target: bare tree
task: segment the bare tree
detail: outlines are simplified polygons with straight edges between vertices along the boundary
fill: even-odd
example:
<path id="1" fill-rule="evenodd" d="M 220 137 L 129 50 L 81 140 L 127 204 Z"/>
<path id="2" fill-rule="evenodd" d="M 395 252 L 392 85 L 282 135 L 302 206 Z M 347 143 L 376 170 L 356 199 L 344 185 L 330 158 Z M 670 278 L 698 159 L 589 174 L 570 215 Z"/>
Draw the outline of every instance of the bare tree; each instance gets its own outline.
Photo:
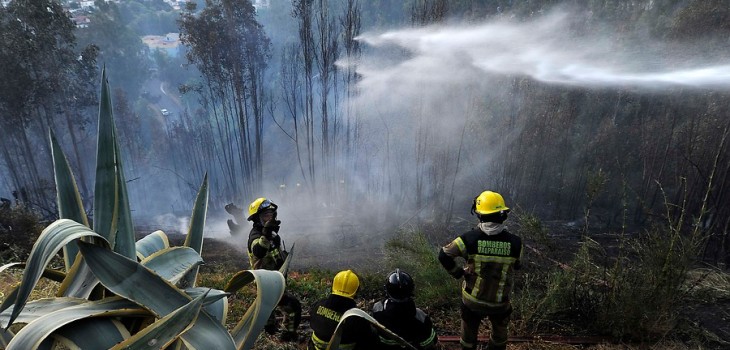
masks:
<path id="1" fill-rule="evenodd" d="M 261 26 L 255 19 L 255 9 L 249 0 L 240 3 L 228 0 L 206 2 L 206 7 L 199 14 L 195 14 L 195 5 L 190 2 L 180 21 L 181 40 L 191 47 L 187 57 L 189 61 L 197 66 L 204 78 L 204 85 L 194 90 L 203 95 L 204 104 L 211 113 L 209 120 L 213 139 L 207 141 L 215 144 L 214 157 L 210 159 L 210 169 L 218 168 L 224 177 L 228 193 L 235 193 L 234 199 L 249 198 L 260 185 L 262 175 L 262 155 L 264 87 L 262 80 L 270 49 L 270 43 Z"/>
<path id="2" fill-rule="evenodd" d="M 297 0 L 293 2 L 293 15 L 298 20 L 299 26 L 299 36 L 301 55 L 303 62 L 304 86 L 304 110 L 303 119 L 305 131 L 305 142 L 307 153 L 307 164 L 308 176 L 310 183 L 310 190 L 314 192 L 316 188 L 315 167 L 315 152 L 314 113 L 314 87 L 313 82 L 314 76 L 315 48 L 313 22 L 313 4 L 314 0 Z"/>

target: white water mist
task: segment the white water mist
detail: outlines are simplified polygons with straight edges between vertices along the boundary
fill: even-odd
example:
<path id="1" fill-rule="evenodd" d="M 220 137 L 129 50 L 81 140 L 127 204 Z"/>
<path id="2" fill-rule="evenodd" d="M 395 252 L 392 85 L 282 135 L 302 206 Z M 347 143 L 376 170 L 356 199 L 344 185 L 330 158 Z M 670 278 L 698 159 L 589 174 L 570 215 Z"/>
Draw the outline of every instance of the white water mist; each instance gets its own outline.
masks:
<path id="1" fill-rule="evenodd" d="M 631 33 L 601 32 L 582 32 L 576 28 L 585 17 L 562 11 L 557 11 L 531 21 L 519 22 L 501 19 L 475 26 L 440 26 L 425 28 L 397 30 L 376 34 L 368 32 L 359 38 L 377 51 L 386 48 L 396 48 L 406 52 L 408 57 L 397 61 L 378 61 L 377 65 L 365 64 L 361 71 L 364 75 L 363 87 L 376 89 L 380 83 L 397 86 L 407 82 L 444 84 L 457 79 L 484 79 L 473 73 L 526 76 L 546 82 L 588 87 L 625 87 L 659 89 L 686 86 L 726 89 L 730 88 L 730 58 L 709 62 L 702 50 L 669 46 Z"/>

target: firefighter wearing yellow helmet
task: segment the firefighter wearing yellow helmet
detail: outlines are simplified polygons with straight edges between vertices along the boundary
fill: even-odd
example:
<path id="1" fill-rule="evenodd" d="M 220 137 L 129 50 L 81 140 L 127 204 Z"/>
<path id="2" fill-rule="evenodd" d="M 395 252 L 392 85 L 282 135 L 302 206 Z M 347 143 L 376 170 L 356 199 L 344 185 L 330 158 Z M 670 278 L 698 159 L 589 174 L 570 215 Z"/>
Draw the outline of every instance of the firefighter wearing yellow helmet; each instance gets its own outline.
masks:
<path id="1" fill-rule="evenodd" d="M 521 268 L 522 242 L 520 237 L 509 232 L 504 223 L 510 210 L 499 193 L 491 191 L 484 191 L 472 201 L 472 213 L 480 219 L 477 227 L 459 236 L 440 250 L 438 258 L 443 267 L 456 279 L 464 278 L 462 285 L 462 303 L 461 310 L 462 326 L 461 345 L 462 349 L 476 349 L 479 326 L 483 318 L 488 318 L 491 324 L 492 330 L 488 346 L 488 350 L 505 350 L 508 337 L 508 328 L 512 307 L 509 299 L 515 271 Z M 463 267 L 456 264 L 455 257 L 462 257 L 466 262 Z"/>
<path id="2" fill-rule="evenodd" d="M 310 310 L 310 326 L 313 332 L 308 344 L 307 350 L 323 350 L 327 348 L 330 340 L 343 314 L 348 310 L 357 307 L 354 299 L 360 284 L 358 276 L 351 270 L 345 270 L 337 273 L 333 280 L 331 293 L 328 297 L 313 304 Z M 344 329 L 341 338 L 339 349 L 360 349 L 367 350 L 375 348 L 377 336 L 372 329 L 369 322 L 359 317 L 351 317 L 343 325 Z"/>
<path id="3" fill-rule="evenodd" d="M 278 234 L 280 227 L 281 221 L 277 219 L 277 212 L 278 206 L 270 200 L 264 197 L 259 197 L 249 204 L 247 220 L 252 222 L 253 226 L 248 236 L 247 249 L 250 265 L 252 269 L 278 270 L 283 264 L 288 254 L 283 246 L 281 238 Z M 298 299 L 286 291 L 277 305 L 284 313 L 283 323 L 285 328 L 280 335 L 281 339 L 287 341 L 298 341 L 298 335 L 296 331 L 300 323 L 302 307 Z M 279 328 L 273 311 L 265 327 L 265 331 L 270 334 L 276 333 Z M 225 209 L 241 223 L 243 216 L 243 211 L 232 204 L 228 204 Z M 232 235 L 238 235 L 241 230 L 239 225 L 233 225 L 229 219 L 229 225 Z"/>

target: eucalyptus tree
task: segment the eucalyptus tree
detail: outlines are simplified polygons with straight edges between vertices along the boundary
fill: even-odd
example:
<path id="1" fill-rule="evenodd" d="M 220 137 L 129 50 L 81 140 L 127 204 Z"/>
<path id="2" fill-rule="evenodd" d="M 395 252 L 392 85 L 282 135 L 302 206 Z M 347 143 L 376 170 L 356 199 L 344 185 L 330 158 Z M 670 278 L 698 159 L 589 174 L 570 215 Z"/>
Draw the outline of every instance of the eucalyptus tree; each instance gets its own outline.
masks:
<path id="1" fill-rule="evenodd" d="M 358 62 L 362 54 L 362 49 L 359 41 L 355 39 L 361 32 L 361 6 L 358 0 L 348 0 L 343 14 L 340 18 L 345 64 L 342 75 L 344 94 L 344 98 L 345 138 L 344 142 L 345 146 L 344 157 L 352 164 L 346 164 L 345 169 L 352 172 L 357 172 L 355 160 L 357 156 L 357 146 L 359 142 L 359 136 L 360 126 L 357 112 L 354 108 L 352 102 L 357 93 L 357 83 L 359 80 L 356 70 Z"/>
<path id="2" fill-rule="evenodd" d="M 57 125 L 67 131 L 69 141 L 74 147 L 74 161 L 80 164 L 83 150 L 78 146 L 82 142 L 84 125 L 89 121 L 84 108 L 94 104 L 96 47 L 90 46 L 77 53 L 76 48 L 75 26 L 58 2 L 51 0 L 32 1 L 19 0 L 10 2 L 7 7 L 0 8 L 0 34 L 3 44 L 0 50 L 0 61 L 3 68 L 0 74 L 0 122 L 6 136 L 0 140 L 1 154 L 7 169 L 9 186 L 19 191 L 24 200 L 49 214 L 54 214 L 52 188 L 48 187 L 51 175 L 48 169 L 39 165 L 50 161 L 50 151 L 44 139 L 49 127 Z M 79 174 L 83 195 L 88 195 L 87 183 L 84 169 L 80 169 Z"/>
<path id="3" fill-rule="evenodd" d="M 315 168 L 315 156 L 314 109 L 314 87 L 313 83 L 314 75 L 315 52 L 314 29 L 314 19 L 313 8 L 314 0 L 296 0 L 292 2 L 293 10 L 293 16 L 297 19 L 299 26 L 299 49 L 301 50 L 300 57 L 303 63 L 304 87 L 304 103 L 303 118 L 305 133 L 305 142 L 307 154 L 307 173 L 309 178 L 311 190 L 316 187 Z"/>
<path id="4" fill-rule="evenodd" d="M 336 150 L 338 131 L 338 113 L 330 112 L 331 104 L 336 107 L 337 97 L 336 84 L 338 71 L 335 64 L 340 54 L 339 33 L 335 16 L 331 15 L 328 3 L 324 0 L 318 0 L 316 6 L 316 46 L 315 53 L 320 93 L 320 115 L 319 122 L 321 130 L 321 149 L 322 179 L 325 184 L 324 188 L 328 193 L 333 189 L 335 170 L 334 162 Z"/>
<path id="5" fill-rule="evenodd" d="M 111 72 L 110 77 L 114 82 L 115 86 L 121 88 L 132 98 L 136 97 L 148 75 L 149 60 L 146 51 L 146 47 L 140 39 L 138 34 L 130 24 L 128 19 L 124 18 L 118 4 L 101 0 L 96 0 L 95 4 L 96 10 L 90 15 L 91 21 L 88 28 L 78 30 L 77 34 L 80 43 L 99 46 L 99 61 Z"/>
<path id="6" fill-rule="evenodd" d="M 212 0 L 206 2 L 205 7 L 198 12 L 195 3 L 188 3 L 180 19 L 181 41 L 190 48 L 186 55 L 188 62 L 195 65 L 202 75 L 202 81 L 194 90 L 199 94 L 210 117 L 198 125 L 205 124 L 213 130 L 213 139 L 202 141 L 214 144 L 217 159 L 209 168 L 218 168 L 224 183 L 219 186 L 246 198 L 250 197 L 254 189 L 260 184 L 262 172 L 263 104 L 265 100 L 263 78 L 270 52 L 270 42 L 256 18 L 255 9 L 250 1 Z"/>

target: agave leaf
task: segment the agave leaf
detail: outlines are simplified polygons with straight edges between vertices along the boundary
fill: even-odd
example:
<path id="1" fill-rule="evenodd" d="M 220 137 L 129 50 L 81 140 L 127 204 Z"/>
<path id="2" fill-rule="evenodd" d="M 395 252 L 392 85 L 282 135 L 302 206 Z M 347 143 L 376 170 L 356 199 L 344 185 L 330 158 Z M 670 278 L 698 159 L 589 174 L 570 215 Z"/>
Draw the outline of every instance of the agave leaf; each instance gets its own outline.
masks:
<path id="1" fill-rule="evenodd" d="M 257 296 L 254 302 L 248 309 L 241 320 L 236 326 L 232 332 L 232 334 L 238 349 L 251 349 L 256 339 L 265 326 L 267 320 L 283 295 L 285 288 L 285 280 L 283 275 L 279 271 L 259 270 L 244 270 L 234 275 L 228 283 L 224 291 L 233 293 L 249 283 L 255 280 L 257 288 Z"/>
<path id="2" fill-rule="evenodd" d="M 205 222 L 207 213 L 208 199 L 208 175 L 206 173 L 196 198 L 191 217 L 189 230 L 188 231 L 184 245 L 187 247 L 193 248 L 198 254 L 202 254 L 203 239 Z M 182 286 L 195 287 L 198 272 L 198 268 L 196 267 L 189 272 L 184 278 L 182 282 Z"/>
<path id="3" fill-rule="evenodd" d="M 118 350 L 127 349 L 132 350 L 139 349 L 160 348 L 165 348 L 174 342 L 183 333 L 192 327 L 199 314 L 203 301 L 207 297 L 207 293 L 203 293 L 187 304 L 179 308 L 136 334 L 130 338 L 113 347 L 112 350 Z"/>
<path id="4" fill-rule="evenodd" d="M 89 268 L 82 256 L 79 255 L 69 271 L 58 290 L 56 296 L 85 298 L 89 298 L 95 287 L 98 286 L 98 281 Z"/>
<path id="5" fill-rule="evenodd" d="M 27 303 L 20 314 L 15 321 L 18 323 L 29 323 L 45 315 L 58 310 L 88 302 L 86 299 L 78 298 L 56 297 L 58 298 L 45 298 L 32 301 Z M 0 313 L 0 322 L 7 322 L 10 317 L 10 310 Z"/>
<path id="6" fill-rule="evenodd" d="M 6 329 L 2 328 L 0 328 L 0 348 L 5 349 L 10 341 L 11 341 L 14 335 L 14 333 Z"/>
<path id="7" fill-rule="evenodd" d="M 334 349 L 338 349 L 339 347 L 344 327 L 341 327 L 348 317 L 360 317 L 365 319 L 375 325 L 379 332 L 383 333 L 390 338 L 398 342 L 403 347 L 414 350 L 418 350 L 414 346 L 409 343 L 396 334 L 389 330 L 364 311 L 356 308 L 352 308 L 343 314 L 328 345 L 327 350 Z"/>
<path id="8" fill-rule="evenodd" d="M 136 249 L 136 255 L 139 261 L 143 259 L 160 250 L 171 247 L 170 246 L 168 237 L 162 230 L 158 230 L 149 234 L 137 241 L 135 245 Z"/>
<path id="9" fill-rule="evenodd" d="M 227 296 L 230 294 L 219 290 L 199 287 L 185 289 L 185 293 L 189 296 L 195 298 L 204 293 L 207 292 L 208 296 L 204 302 L 204 308 L 207 313 L 220 322 L 225 325 L 225 322 L 227 318 L 228 310 L 228 299 L 221 296 Z"/>
<path id="10" fill-rule="evenodd" d="M 93 229 L 110 242 L 112 249 L 116 243 L 117 219 L 119 201 L 118 196 L 119 191 L 117 175 L 116 145 L 110 88 L 104 67 L 102 74 L 100 103 L 99 107 L 96 176 L 95 181 L 94 200 Z"/>
<path id="11" fill-rule="evenodd" d="M 87 318 L 68 324 L 51 334 L 51 338 L 55 339 L 59 345 L 69 349 L 108 349 L 130 337 L 130 333 L 119 320 L 111 318 L 96 317 L 94 318 Z"/>
<path id="12" fill-rule="evenodd" d="M 57 204 L 59 212 L 59 218 L 70 219 L 89 227 L 89 223 L 78 189 L 78 187 L 67 159 L 60 146 L 52 130 L 50 134 L 55 180 L 57 192 Z M 78 252 L 78 246 L 73 240 L 63 247 L 63 254 L 65 271 L 69 271 L 73 263 Z"/>
<path id="13" fill-rule="evenodd" d="M 114 145 L 116 164 L 118 194 L 117 198 L 118 202 L 117 206 L 118 210 L 117 217 L 117 233 L 115 241 L 114 251 L 133 259 L 136 255 L 134 227 L 131 214 L 122 158 L 120 153 L 120 149 L 116 140 L 117 139 L 116 130 L 112 124 L 112 129 L 114 141 Z"/>
<path id="14" fill-rule="evenodd" d="M 13 262 L 15 263 L 10 263 L 0 266 L 0 272 L 4 271 L 6 269 L 16 267 L 16 268 L 20 266 L 17 265 L 23 265 L 22 263 L 18 262 Z"/>
<path id="15" fill-rule="evenodd" d="M 0 306 L 0 312 L 7 310 L 10 306 L 14 304 L 17 297 L 20 284 L 19 284 L 7 295 Z M 47 278 L 51 280 L 59 283 L 63 281 L 66 275 L 62 272 L 57 270 L 45 268 L 41 276 Z M 15 263 L 2 266 L 16 268 L 25 267 L 25 263 Z M 0 320 L 0 327 L 2 324 L 2 320 Z"/>
<path id="16" fill-rule="evenodd" d="M 288 275 L 289 266 L 293 256 L 294 252 L 295 244 L 293 244 L 290 249 L 288 253 L 287 257 L 282 265 L 279 270 L 279 271 L 286 279 L 287 273 Z"/>
<path id="17" fill-rule="evenodd" d="M 30 294 L 36 285 L 45 268 L 57 252 L 65 245 L 69 242 L 81 237 L 90 236 L 102 238 L 98 234 L 92 231 L 87 227 L 68 219 L 61 219 L 56 221 L 44 229 L 34 245 L 29 256 L 26 269 L 24 271 L 21 283 L 9 322 L 10 325 L 19 314 L 27 301 Z"/>
<path id="18" fill-rule="evenodd" d="M 124 297 L 144 307 L 152 312 L 158 317 L 163 317 L 189 302 L 191 298 L 173 285 L 144 266 L 135 261 L 105 249 L 83 242 L 79 242 L 80 250 L 94 273 L 105 287 L 114 293 Z M 201 313 L 192 328 L 185 333 L 182 337 L 188 348 L 197 349 L 219 349 L 226 350 L 235 348 L 232 338 L 225 328 L 218 322 L 205 313 Z"/>
<path id="19" fill-rule="evenodd" d="M 187 247 L 172 247 L 157 252 L 144 259 L 140 263 L 153 271 L 161 277 L 173 283 L 177 283 L 185 274 L 203 263 L 203 261 L 199 254 L 192 249 Z"/>
<path id="20" fill-rule="evenodd" d="M 42 276 L 56 282 L 62 282 L 66 275 L 63 271 L 56 270 L 54 269 L 46 268 L 43 272 Z M 0 273 L 6 269 L 22 269 L 26 267 L 26 263 L 15 262 L 17 263 L 10 263 L 0 266 Z"/>
<path id="21" fill-rule="evenodd" d="M 33 349 L 37 347 L 41 342 L 55 331 L 63 326 L 88 317 L 101 316 L 107 317 L 124 316 L 148 316 L 149 312 L 130 301 L 119 297 L 112 297 L 96 301 L 88 302 L 78 305 L 65 308 L 54 312 L 48 313 L 23 327 L 15 336 L 8 346 L 7 350 L 19 349 L 17 350 Z"/>

